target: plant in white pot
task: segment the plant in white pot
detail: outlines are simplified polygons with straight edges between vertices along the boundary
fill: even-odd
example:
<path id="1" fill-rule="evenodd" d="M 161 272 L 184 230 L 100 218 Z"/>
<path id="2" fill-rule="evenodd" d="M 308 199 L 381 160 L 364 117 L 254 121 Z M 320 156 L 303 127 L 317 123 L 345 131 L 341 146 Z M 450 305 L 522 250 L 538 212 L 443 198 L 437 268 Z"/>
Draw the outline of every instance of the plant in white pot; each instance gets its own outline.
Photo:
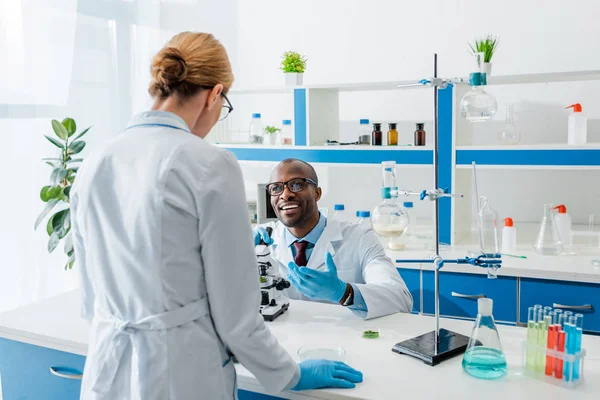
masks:
<path id="1" fill-rule="evenodd" d="M 267 125 L 264 128 L 264 144 L 267 145 L 272 145 L 281 144 L 279 140 L 278 139 L 280 130 L 282 129 Z"/>
<path id="2" fill-rule="evenodd" d="M 57 157 L 43 159 L 52 169 L 49 185 L 44 186 L 40 192 L 40 198 L 45 204 L 44 209 L 35 222 L 34 229 L 37 229 L 40 224 L 54 209 L 59 209 L 48 218 L 45 229 L 49 237 L 48 250 L 51 254 L 64 238 L 64 251 L 68 259 L 64 267 L 66 269 L 71 269 L 75 261 L 73 242 L 71 235 L 70 194 L 73 183 L 76 177 L 79 166 L 83 159 L 73 157 L 84 149 L 86 142 L 80 139 L 89 131 L 90 127 L 76 135 L 76 122 L 71 118 L 67 118 L 60 122 L 52 119 L 52 127 L 56 137 L 45 135 L 46 139 L 60 150 Z"/>
<path id="3" fill-rule="evenodd" d="M 491 75 L 492 64 L 491 63 L 492 58 L 496 51 L 499 43 L 498 38 L 491 35 L 489 35 L 481 40 L 476 38 L 474 43 L 469 43 L 470 51 L 471 49 L 472 54 L 483 53 L 483 64 L 484 65 L 480 66 L 481 72 L 485 72 L 487 76 Z"/>
<path id="4" fill-rule="evenodd" d="M 286 80 L 286 86 L 299 86 L 303 84 L 303 74 L 306 68 L 306 58 L 298 53 L 294 51 L 288 51 L 283 54 L 282 59 L 281 65 L 281 69 L 284 73 Z"/>

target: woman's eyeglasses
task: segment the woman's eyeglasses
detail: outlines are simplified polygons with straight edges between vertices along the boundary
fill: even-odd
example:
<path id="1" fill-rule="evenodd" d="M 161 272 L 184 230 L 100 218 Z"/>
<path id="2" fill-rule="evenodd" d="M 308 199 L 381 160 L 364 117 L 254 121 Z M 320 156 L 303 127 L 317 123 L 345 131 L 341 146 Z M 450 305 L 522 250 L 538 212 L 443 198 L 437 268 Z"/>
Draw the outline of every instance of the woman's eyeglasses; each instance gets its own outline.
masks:
<path id="1" fill-rule="evenodd" d="M 308 184 L 313 184 L 317 188 L 317 184 L 313 180 L 306 178 L 295 178 L 285 182 L 275 182 L 271 183 L 266 186 L 267 191 L 271 196 L 275 196 L 280 195 L 284 191 L 286 186 L 292 193 L 297 193 L 302 191 L 307 188 Z"/>
<path id="2" fill-rule="evenodd" d="M 234 109 L 225 93 L 221 91 L 221 94 L 224 99 L 226 103 L 227 104 L 223 104 L 220 115 L 219 120 L 220 121 L 221 121 L 228 117 L 228 116 L 233 110 Z"/>

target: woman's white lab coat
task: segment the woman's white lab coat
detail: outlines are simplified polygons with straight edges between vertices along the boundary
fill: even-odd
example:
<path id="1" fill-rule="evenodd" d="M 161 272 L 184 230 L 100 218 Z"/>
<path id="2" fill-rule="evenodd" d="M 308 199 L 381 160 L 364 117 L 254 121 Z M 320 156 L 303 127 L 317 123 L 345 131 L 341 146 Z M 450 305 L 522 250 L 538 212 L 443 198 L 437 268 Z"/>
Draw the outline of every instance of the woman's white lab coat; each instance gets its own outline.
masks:
<path id="1" fill-rule="evenodd" d="M 293 386 L 299 380 L 299 368 L 266 327 L 259 313 L 259 280 L 240 167 L 231 153 L 211 145 L 190 133 L 184 121 L 173 113 L 149 112 L 136 117 L 125 132 L 88 158 L 81 169 L 73 189 L 71 206 L 75 252 L 82 283 L 83 316 L 91 321 L 91 333 L 80 398 L 87 400 L 141 399 L 145 400 L 236 399 L 235 370 L 226 347 L 250 370 L 267 389 L 276 392 Z"/>
<path id="2" fill-rule="evenodd" d="M 312 251 L 306 267 L 322 271 L 326 271 L 325 258 L 326 251 L 331 253 L 337 269 L 338 277 L 346 283 L 354 283 L 359 289 L 367 307 L 367 312 L 357 309 L 351 309 L 359 316 L 366 319 L 374 318 L 398 312 L 412 312 L 413 300 L 410 293 L 392 261 L 387 256 L 381 242 L 372 229 L 356 224 L 329 219 L 326 226 Z M 274 243 L 272 247 L 272 256 L 280 262 L 280 272 L 285 277 L 289 273 L 287 267 L 290 262 L 294 261 L 291 249 L 285 246 L 284 234 L 286 227 L 280 222 L 267 224 L 274 228 L 272 236 Z M 285 295 L 292 299 L 310 300 L 292 286 L 285 290 Z"/>

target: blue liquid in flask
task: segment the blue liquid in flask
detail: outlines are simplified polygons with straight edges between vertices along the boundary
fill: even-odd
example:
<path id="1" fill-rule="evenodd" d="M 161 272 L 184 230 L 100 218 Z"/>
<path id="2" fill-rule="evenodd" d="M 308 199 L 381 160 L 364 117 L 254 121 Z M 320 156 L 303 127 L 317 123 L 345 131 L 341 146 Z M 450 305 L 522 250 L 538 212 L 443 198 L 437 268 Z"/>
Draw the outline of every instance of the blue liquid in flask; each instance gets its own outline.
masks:
<path id="1" fill-rule="evenodd" d="M 464 370 L 472 376 L 482 379 L 496 379 L 505 376 L 507 373 L 507 365 L 505 357 L 502 351 L 494 348 L 480 346 L 476 346 L 468 349 L 465 353 L 462 364 Z"/>

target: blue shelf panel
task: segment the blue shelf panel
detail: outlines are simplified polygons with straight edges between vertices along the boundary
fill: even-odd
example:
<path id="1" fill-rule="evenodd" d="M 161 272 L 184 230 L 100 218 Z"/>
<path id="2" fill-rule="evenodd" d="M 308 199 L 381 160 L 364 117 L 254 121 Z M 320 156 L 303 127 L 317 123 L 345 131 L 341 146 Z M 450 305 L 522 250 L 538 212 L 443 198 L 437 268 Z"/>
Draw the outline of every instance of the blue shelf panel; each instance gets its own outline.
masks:
<path id="1" fill-rule="evenodd" d="M 249 148 L 227 147 L 225 148 L 235 154 L 238 160 L 251 161 L 273 161 L 278 162 L 287 158 L 297 158 L 307 162 L 333 163 L 379 164 L 383 161 L 396 161 L 397 164 L 420 165 L 432 165 L 432 150 L 371 150 L 329 149 L 325 150 L 321 149 L 299 148 L 292 147 L 288 149 L 275 148 L 271 149 L 267 148 Z"/>
<path id="2" fill-rule="evenodd" d="M 491 150 L 456 150 L 456 161 L 457 165 L 469 165 L 474 161 L 479 165 L 505 165 L 542 166 L 600 166 L 600 149 L 545 149 L 517 150 L 513 149 Z"/>

